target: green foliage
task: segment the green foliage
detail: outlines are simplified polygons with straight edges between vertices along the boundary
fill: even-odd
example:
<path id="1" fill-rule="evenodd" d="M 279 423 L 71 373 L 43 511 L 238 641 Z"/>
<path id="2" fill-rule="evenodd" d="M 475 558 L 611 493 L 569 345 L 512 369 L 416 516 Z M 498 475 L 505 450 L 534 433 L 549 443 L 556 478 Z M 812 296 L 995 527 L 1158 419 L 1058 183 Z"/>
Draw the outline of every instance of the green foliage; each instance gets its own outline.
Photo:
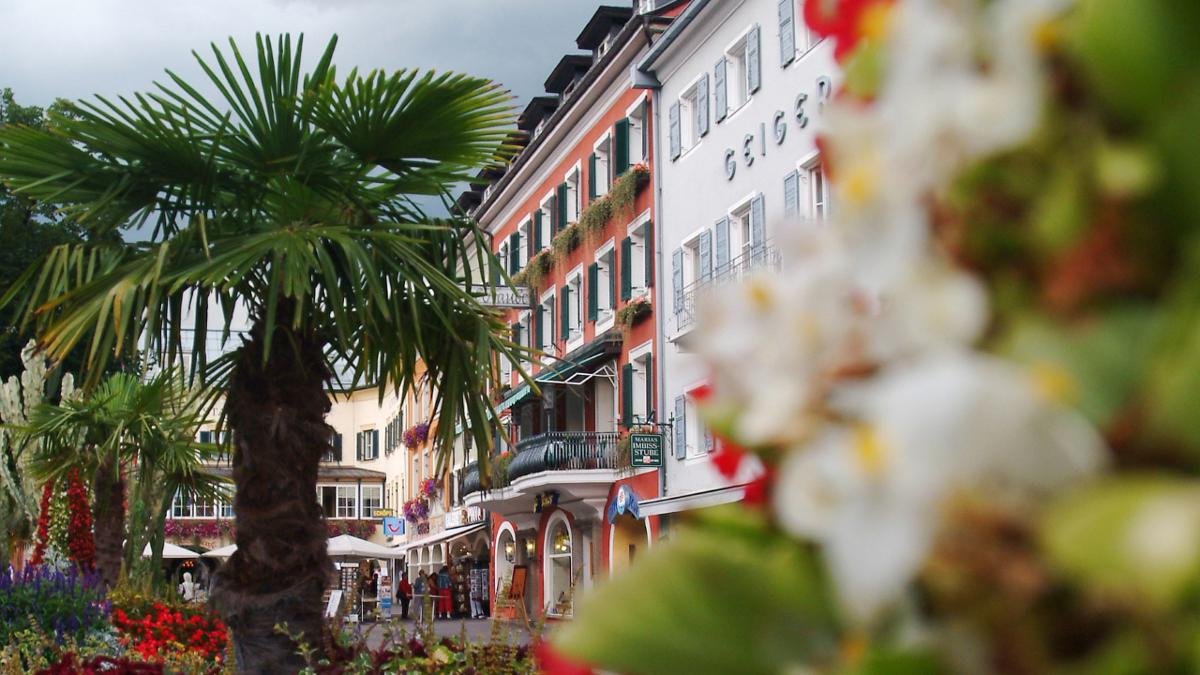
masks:
<path id="1" fill-rule="evenodd" d="M 540 252 L 530 259 L 525 269 L 514 277 L 514 283 L 519 283 L 525 284 L 535 291 L 541 288 L 542 284 L 553 269 L 555 262 L 555 256 L 552 250 L 547 249 Z M 520 282 L 516 280 L 520 276 Z"/>
<path id="2" fill-rule="evenodd" d="M 572 223 L 558 233 L 552 240 L 551 247 L 554 253 L 556 262 L 564 262 L 567 256 L 577 248 L 582 241 L 582 236 L 583 232 L 581 226 L 576 223 Z"/>
<path id="3" fill-rule="evenodd" d="M 616 179 L 608 194 L 591 202 L 580 215 L 578 225 L 584 234 L 588 236 L 598 235 L 613 218 L 627 216 L 631 213 L 637 194 L 648 184 L 650 175 L 647 167 L 643 165 L 636 165 Z"/>
<path id="4" fill-rule="evenodd" d="M 1043 537 L 1050 560 L 1076 581 L 1095 592 L 1120 596 L 1135 603 L 1148 602 L 1161 609 L 1179 603 L 1200 579 L 1200 483 L 1166 476 L 1128 474 L 1108 479 L 1063 498 L 1050 509 L 1043 520 Z"/>
<path id="5" fill-rule="evenodd" d="M 28 566 L 22 572 L 0 575 L 0 644 L 8 644 L 16 633 L 31 629 L 42 629 L 59 641 L 71 637 L 80 639 L 89 634 L 106 630 L 106 615 L 103 607 L 104 593 L 94 576 L 81 575 L 73 567 L 64 572 L 49 566 Z"/>
<path id="6" fill-rule="evenodd" d="M 639 559 L 637 565 L 608 582 L 603 592 L 580 599 L 575 620 L 556 629 L 553 642 L 569 656 L 608 669 L 632 674 L 745 675 L 780 673 L 791 664 L 821 662 L 834 656 L 838 640 L 825 582 L 810 551 L 795 542 L 772 537 L 764 522 L 754 514 L 734 509 L 716 509 L 695 527 L 686 528 Z"/>
<path id="7" fill-rule="evenodd" d="M 624 328 L 629 328 L 641 321 L 652 313 L 652 307 L 650 303 L 643 299 L 638 299 L 628 303 L 617 311 L 615 318 L 615 324 Z"/>

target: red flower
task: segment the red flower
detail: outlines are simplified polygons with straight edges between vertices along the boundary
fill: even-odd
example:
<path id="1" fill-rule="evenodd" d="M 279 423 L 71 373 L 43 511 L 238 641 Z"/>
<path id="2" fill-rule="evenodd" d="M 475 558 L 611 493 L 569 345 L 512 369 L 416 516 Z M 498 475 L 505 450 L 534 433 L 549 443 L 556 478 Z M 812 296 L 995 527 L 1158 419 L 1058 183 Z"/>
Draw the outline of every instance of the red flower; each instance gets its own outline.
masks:
<path id="1" fill-rule="evenodd" d="M 747 505 L 756 506 L 763 506 L 769 498 L 774 484 L 774 472 L 771 468 L 767 468 L 764 473 L 747 484 L 745 488 L 743 500 Z"/>
<path id="2" fill-rule="evenodd" d="M 804 20 L 814 32 L 823 37 L 832 37 L 835 41 L 835 57 L 840 61 L 844 61 L 863 40 L 880 40 L 886 32 L 888 16 L 894 0 L 808 0 L 804 5 Z"/>
<path id="3" fill-rule="evenodd" d="M 745 449 L 723 439 L 716 438 L 717 449 L 711 456 L 711 460 L 719 473 L 729 481 L 737 474 L 743 460 L 747 453 Z"/>
<path id="4" fill-rule="evenodd" d="M 542 675 L 594 675 L 594 671 L 586 665 L 570 660 L 557 651 L 546 641 L 538 641 L 534 648 L 535 660 Z"/>

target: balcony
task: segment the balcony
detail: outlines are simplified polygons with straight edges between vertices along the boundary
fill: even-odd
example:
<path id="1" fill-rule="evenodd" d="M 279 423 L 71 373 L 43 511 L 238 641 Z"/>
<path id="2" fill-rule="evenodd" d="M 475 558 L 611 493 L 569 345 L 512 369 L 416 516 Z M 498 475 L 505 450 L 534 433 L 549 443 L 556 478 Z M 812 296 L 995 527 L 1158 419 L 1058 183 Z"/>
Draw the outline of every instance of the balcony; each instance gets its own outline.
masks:
<path id="1" fill-rule="evenodd" d="M 628 468 L 628 458 L 622 467 L 617 451 L 619 436 L 618 432 L 549 432 L 520 441 L 517 445 L 518 451 L 508 468 L 508 479 L 513 482 L 525 476 L 547 471 L 573 471 L 598 469 L 617 470 Z"/>
<path id="2" fill-rule="evenodd" d="M 522 440 L 517 445 L 516 452 L 504 473 L 497 470 L 490 490 L 484 490 L 477 466 L 469 466 L 464 476 L 464 504 L 481 506 L 501 515 L 528 512 L 531 498 L 540 493 L 551 491 L 558 493 L 563 503 L 575 503 L 595 508 L 597 502 L 602 505 L 608 489 L 621 472 L 630 470 L 629 457 L 619 449 L 619 432 L 549 432 Z"/>
<path id="3" fill-rule="evenodd" d="M 768 241 L 766 244 L 731 260 L 728 264 L 716 267 L 710 277 L 698 279 L 677 292 L 674 305 L 675 339 L 695 326 L 697 298 L 710 288 L 728 283 L 739 281 L 753 273 L 762 270 L 779 270 L 783 264 L 779 250 Z"/>

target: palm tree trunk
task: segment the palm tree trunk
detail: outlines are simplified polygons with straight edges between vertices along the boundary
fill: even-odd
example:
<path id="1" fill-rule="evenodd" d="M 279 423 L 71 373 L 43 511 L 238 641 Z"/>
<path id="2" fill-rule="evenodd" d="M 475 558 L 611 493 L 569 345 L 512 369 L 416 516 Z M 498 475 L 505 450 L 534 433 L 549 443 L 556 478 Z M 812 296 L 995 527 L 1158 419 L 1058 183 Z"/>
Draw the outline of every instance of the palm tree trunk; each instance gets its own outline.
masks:
<path id="1" fill-rule="evenodd" d="M 110 588 L 115 585 L 119 577 L 123 560 L 124 528 L 124 487 L 116 458 L 110 456 L 102 460 L 93 478 L 93 534 L 97 572 L 105 586 Z"/>
<path id="2" fill-rule="evenodd" d="M 234 437 L 233 476 L 237 488 L 234 501 L 237 551 L 215 576 L 212 601 L 232 630 L 239 673 L 295 673 L 304 665 L 295 642 L 275 629 L 283 623 L 291 634 L 303 633 L 303 641 L 316 647 L 322 639 L 322 596 L 332 568 L 326 552 L 326 530 L 316 499 L 317 471 L 332 430 L 323 420 L 330 407 L 324 386 L 328 373 L 321 342 L 312 335 L 302 335 L 290 329 L 291 307 L 281 307 L 274 335 L 265 337 L 264 320 L 258 318 L 248 341 L 242 347 L 231 377 L 226 413 Z M 264 368 L 263 353 L 267 338 L 271 340 L 270 363 Z"/>

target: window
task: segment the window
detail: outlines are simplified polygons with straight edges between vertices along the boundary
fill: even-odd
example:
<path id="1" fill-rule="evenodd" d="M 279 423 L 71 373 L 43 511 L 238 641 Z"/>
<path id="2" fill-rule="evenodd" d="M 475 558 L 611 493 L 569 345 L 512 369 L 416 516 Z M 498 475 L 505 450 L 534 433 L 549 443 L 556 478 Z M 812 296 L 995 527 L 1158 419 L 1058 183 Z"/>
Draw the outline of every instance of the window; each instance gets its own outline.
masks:
<path id="1" fill-rule="evenodd" d="M 506 239 L 505 243 L 501 244 L 497 252 L 497 258 L 499 262 L 505 269 L 510 276 L 516 273 L 516 269 L 509 252 L 509 245 Z"/>
<path id="2" fill-rule="evenodd" d="M 578 221 L 580 210 L 580 168 L 576 165 L 568 175 L 566 181 L 567 188 L 566 193 L 567 198 L 565 215 L 567 222 L 563 224 L 564 228 L 567 223 L 574 223 Z"/>
<path id="3" fill-rule="evenodd" d="M 358 518 L 357 505 L 357 487 L 353 485 L 336 487 L 336 518 Z"/>
<path id="4" fill-rule="evenodd" d="M 530 348 L 536 348 L 536 336 L 534 333 L 534 320 L 532 316 L 532 312 L 527 311 L 521 313 L 520 318 L 518 323 L 520 331 L 520 343 L 524 346 Z M 529 359 L 525 359 L 527 363 Z"/>
<path id="5" fill-rule="evenodd" d="M 552 289 L 542 300 L 537 312 L 535 331 L 538 337 L 534 348 L 550 352 L 554 346 L 555 334 L 553 330 L 555 321 L 555 299 L 554 292 Z"/>
<path id="6" fill-rule="evenodd" d="M 636 164 L 648 161 L 648 138 L 646 119 L 646 104 L 643 100 L 629 112 L 628 120 L 629 124 L 629 156 L 631 164 Z"/>
<path id="7" fill-rule="evenodd" d="M 556 210 L 556 202 L 554 192 L 545 197 L 539 210 L 540 216 L 534 215 L 540 221 L 541 231 L 542 235 L 539 242 L 543 248 L 549 247 L 555 233 L 554 226 L 557 215 Z"/>
<path id="8" fill-rule="evenodd" d="M 563 300 L 564 304 L 561 310 L 564 322 L 563 339 L 569 343 L 583 338 L 583 330 L 581 306 L 583 295 L 582 271 L 576 271 L 570 275 L 564 288 Z"/>
<path id="9" fill-rule="evenodd" d="M 194 500 L 193 510 L 194 508 L 194 517 L 211 519 L 216 517 L 217 509 L 217 504 L 214 500 L 200 499 L 198 498 Z"/>
<path id="10" fill-rule="evenodd" d="M 382 491 L 383 489 L 381 485 L 365 485 L 361 487 L 362 493 L 362 518 L 367 519 L 374 517 L 375 509 L 379 509 L 383 507 Z"/>
<path id="11" fill-rule="evenodd" d="M 613 312 L 615 291 L 615 247 L 610 243 L 597 252 L 594 257 L 595 261 L 589 268 L 588 286 L 587 293 L 589 320 L 600 324 L 615 317 Z"/>
<path id="12" fill-rule="evenodd" d="M 621 380 L 621 417 L 623 425 L 627 427 L 646 422 L 653 416 L 657 418 L 654 408 L 653 369 L 653 361 L 650 342 L 631 351 L 629 363 L 622 367 Z"/>
<path id="13" fill-rule="evenodd" d="M 731 258 L 747 260 L 752 246 L 752 235 L 750 211 L 750 203 L 738 207 L 730 213 L 730 247 L 732 254 Z"/>
<path id="14" fill-rule="evenodd" d="M 653 273 L 652 268 L 653 261 L 652 250 L 652 225 L 648 219 L 629 229 L 629 236 L 622 241 L 621 282 L 621 295 L 623 300 L 645 295 L 652 282 Z"/>
<path id="15" fill-rule="evenodd" d="M 729 112 L 731 113 L 737 110 L 748 101 L 749 96 L 748 71 L 748 61 L 746 57 L 746 39 L 744 35 L 740 40 L 728 49 L 725 54 L 726 70 L 726 98 Z"/>
<path id="16" fill-rule="evenodd" d="M 186 493 L 181 491 L 177 491 L 172 502 L 171 513 L 171 517 L 176 519 L 183 518 L 189 518 L 193 516 L 191 496 Z"/>
<path id="17" fill-rule="evenodd" d="M 815 220 L 822 220 L 826 218 L 829 204 L 827 183 L 822 163 L 818 161 L 809 165 L 804 171 L 807 180 L 809 196 L 809 216 Z"/>
<path id="18" fill-rule="evenodd" d="M 596 145 L 589 161 L 589 198 L 594 199 L 606 195 L 610 189 L 611 163 L 611 135 L 606 134 Z"/>
<path id="19" fill-rule="evenodd" d="M 699 130 L 699 118 L 700 104 L 698 100 L 698 85 L 694 85 L 681 96 L 679 103 L 679 128 L 680 148 L 681 152 L 686 153 L 698 143 L 700 137 Z"/>
<path id="20" fill-rule="evenodd" d="M 227 497 L 220 502 L 220 518 L 225 519 L 231 519 L 235 517 L 233 508 L 232 497 Z"/>
<path id="21" fill-rule="evenodd" d="M 339 433 L 334 433 L 331 438 L 329 447 L 323 455 L 321 461 L 328 462 L 341 462 L 342 458 L 342 435 Z"/>
<path id="22" fill-rule="evenodd" d="M 532 224 L 531 220 L 527 220 L 518 227 L 518 267 L 523 270 L 527 265 L 529 260 L 532 237 Z"/>
<path id="23" fill-rule="evenodd" d="M 358 450 L 357 457 L 359 461 L 373 460 L 379 458 L 379 435 L 378 430 L 367 430 L 357 433 L 357 440 Z"/>
<path id="24" fill-rule="evenodd" d="M 568 617 L 571 613 L 572 590 L 573 582 L 572 537 L 566 521 L 561 519 L 549 529 L 545 544 L 545 572 L 548 602 L 551 614 Z"/>

